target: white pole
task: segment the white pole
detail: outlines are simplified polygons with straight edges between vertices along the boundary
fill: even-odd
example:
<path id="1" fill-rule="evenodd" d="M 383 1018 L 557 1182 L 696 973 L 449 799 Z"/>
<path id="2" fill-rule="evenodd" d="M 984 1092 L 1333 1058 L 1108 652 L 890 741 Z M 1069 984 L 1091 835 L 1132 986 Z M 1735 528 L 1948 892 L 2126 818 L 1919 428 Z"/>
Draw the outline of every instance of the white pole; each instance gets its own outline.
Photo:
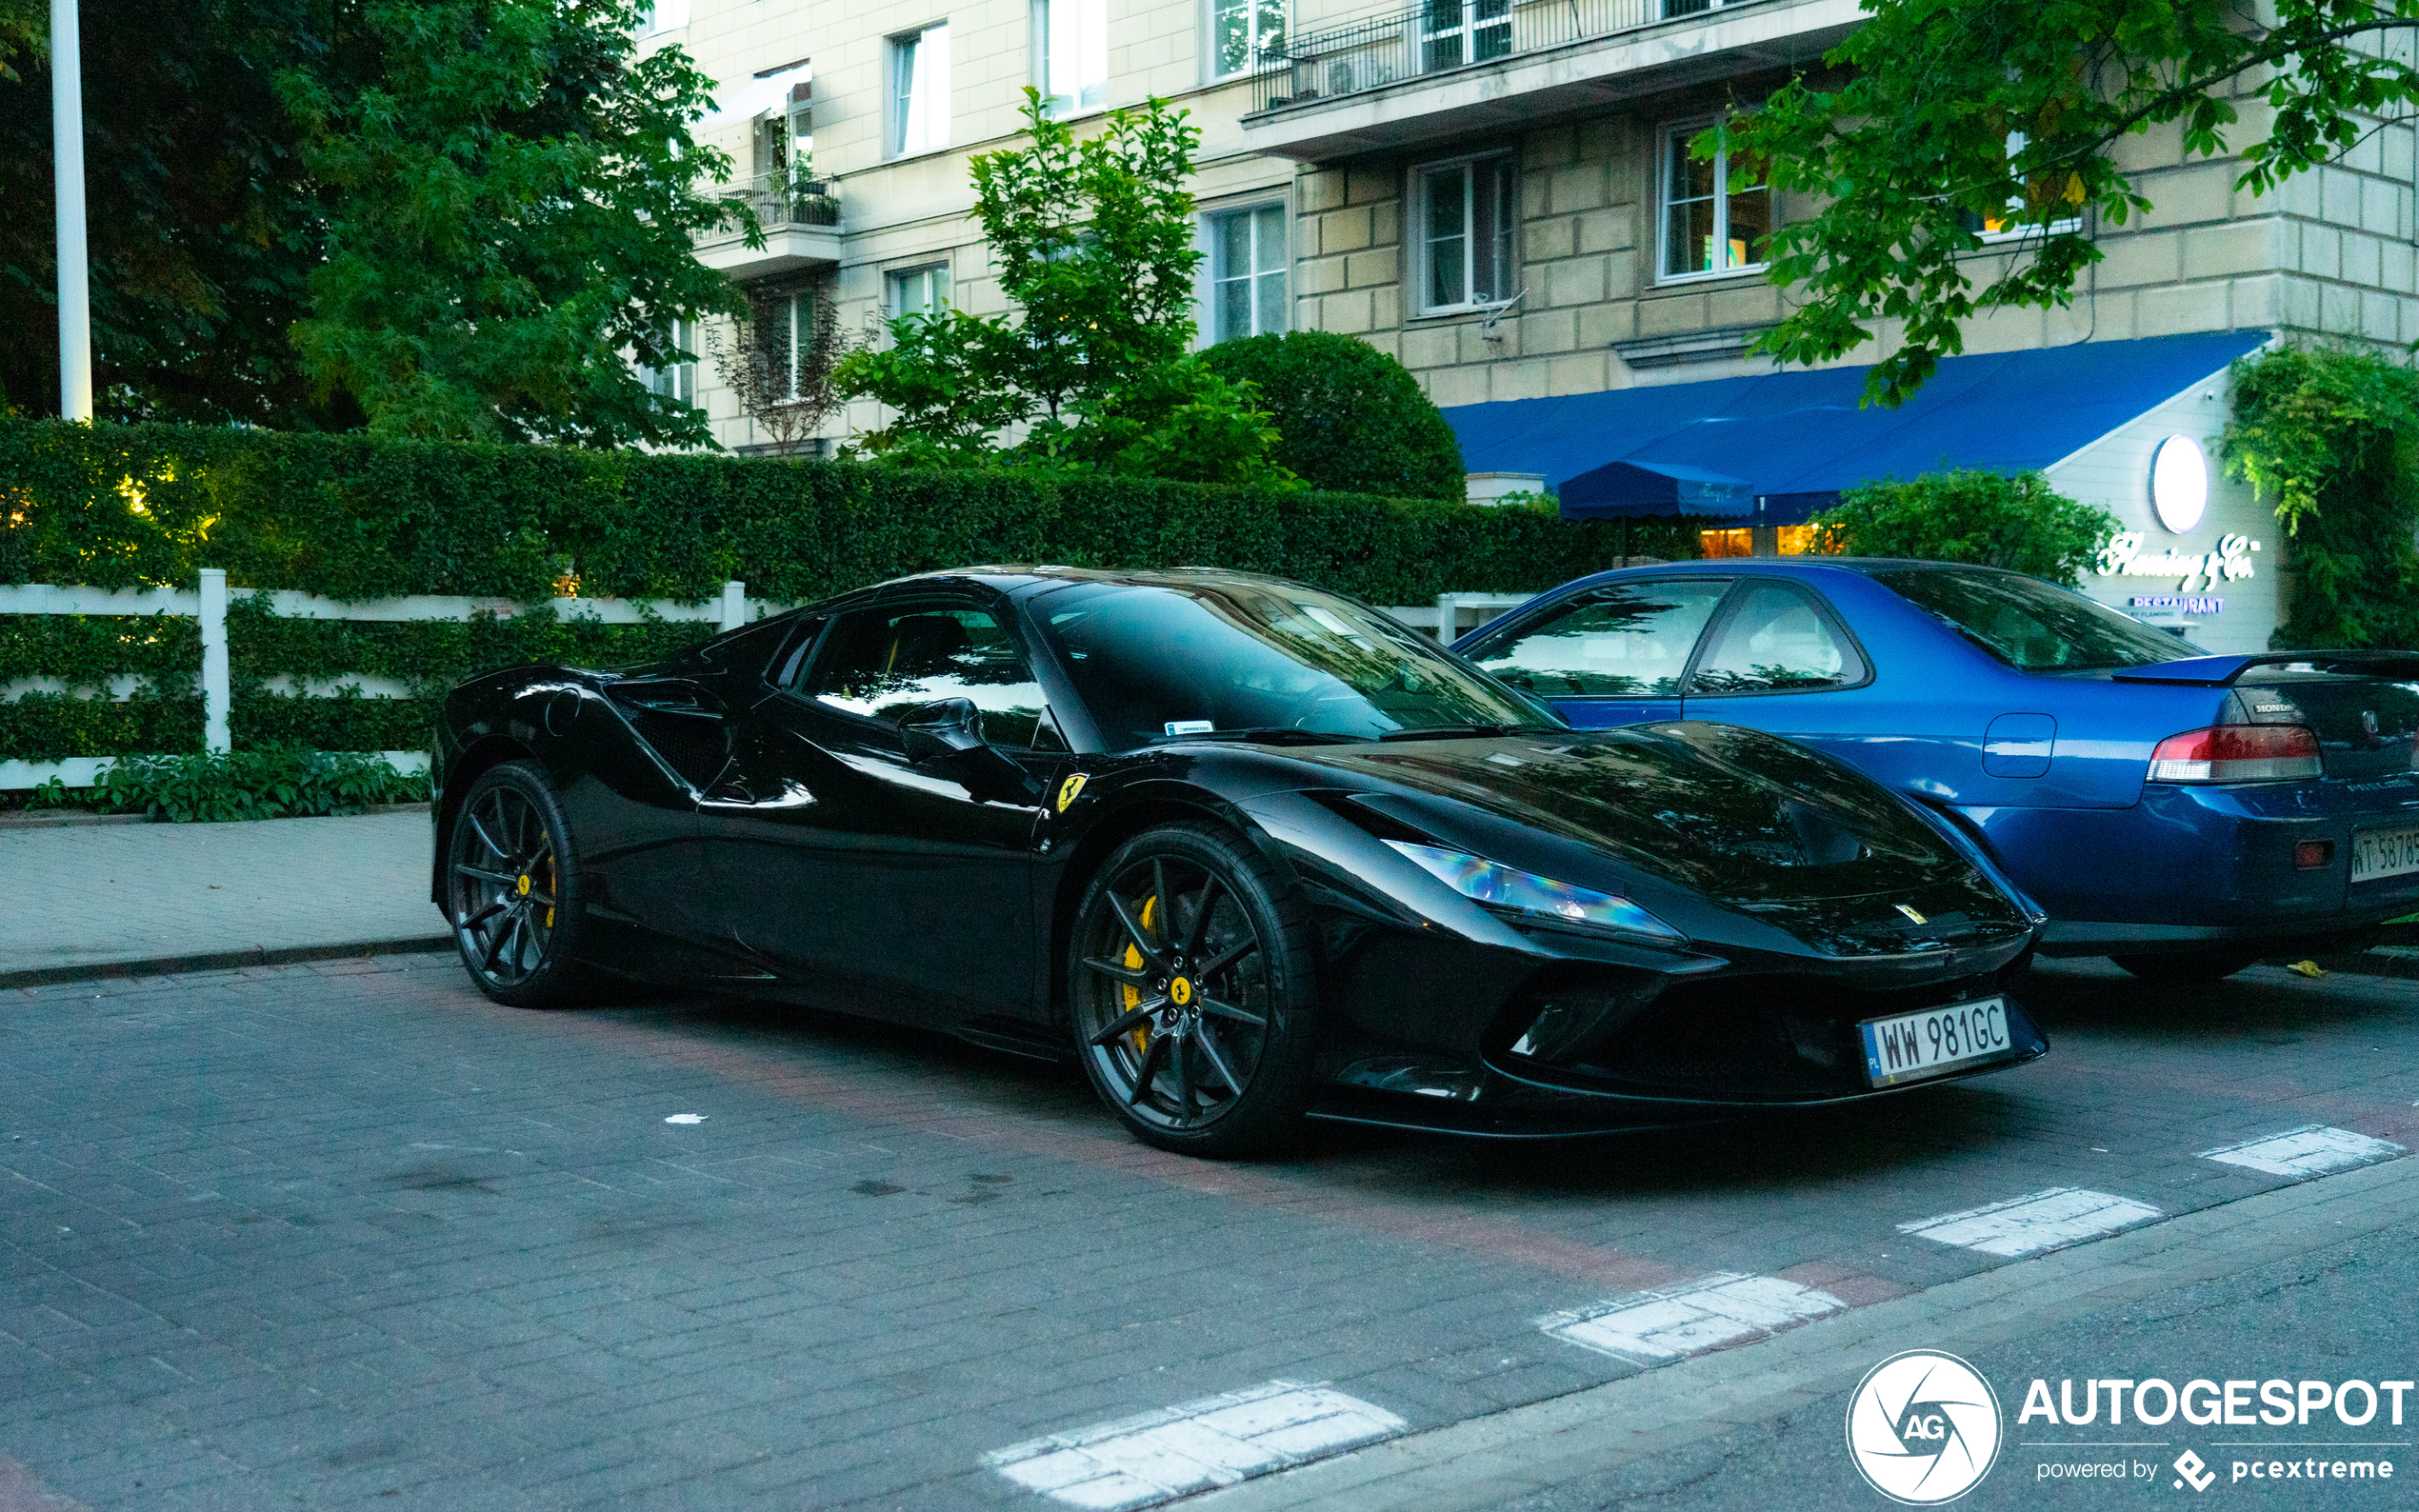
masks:
<path id="1" fill-rule="evenodd" d="M 738 628 L 748 623 L 745 583 L 732 579 L 723 585 L 719 621 L 720 630 L 727 631 Z"/>
<path id="2" fill-rule="evenodd" d="M 81 91 L 78 0 L 51 0 L 50 11 L 61 413 L 66 420 L 90 422 L 94 417 L 92 387 L 83 112 Z"/>
<path id="3" fill-rule="evenodd" d="M 201 568 L 199 574 L 199 620 L 202 647 L 201 678 L 205 713 L 205 751 L 221 754 L 230 749 L 230 686 L 226 619 L 227 588 L 225 569 Z"/>

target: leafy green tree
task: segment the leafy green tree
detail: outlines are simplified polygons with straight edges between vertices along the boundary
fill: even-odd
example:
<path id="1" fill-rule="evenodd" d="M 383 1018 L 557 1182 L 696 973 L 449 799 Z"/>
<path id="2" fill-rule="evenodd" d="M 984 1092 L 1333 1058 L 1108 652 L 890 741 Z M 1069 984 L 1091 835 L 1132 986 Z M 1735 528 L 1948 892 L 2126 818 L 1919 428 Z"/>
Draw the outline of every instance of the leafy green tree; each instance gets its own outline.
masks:
<path id="1" fill-rule="evenodd" d="M 2293 647 L 2419 646 L 2419 552 L 2412 544 L 2419 526 L 2419 370 L 2379 353 L 2344 348 L 2299 346 L 2265 350 L 2235 364 L 2233 412 L 2222 447 L 2229 472 L 2251 483 L 2262 500 L 2271 499 L 2291 535 L 2291 587 L 2274 644 Z"/>
<path id="2" fill-rule="evenodd" d="M 1208 348 L 1203 359 L 1216 373 L 1253 384 L 1280 436 L 1274 460 L 1316 488 L 1458 501 L 1467 497 L 1463 459 L 1453 430 L 1407 368 L 1397 359 L 1351 336 L 1321 331 L 1299 331 L 1229 340 Z"/>
<path id="3" fill-rule="evenodd" d="M 1202 255 L 1194 241 L 1189 179 L 1199 132 L 1162 101 L 1110 113 L 1100 130 L 1081 140 L 1028 88 L 1024 116 L 1031 146 L 975 157 L 976 209 L 1012 313 L 979 315 L 955 309 L 891 319 L 889 348 L 859 350 L 839 365 L 833 382 L 844 396 L 876 400 L 895 412 L 890 424 L 858 435 L 854 447 L 873 458 L 919 465 L 1045 467 L 1215 482 L 1270 481 L 1283 475 L 1268 458 L 1277 437 L 1249 385 L 1221 375 L 1190 351 L 1193 278 Z"/>
<path id="4" fill-rule="evenodd" d="M 307 310 L 304 276 L 318 254 L 322 215 L 273 84 L 281 70 L 326 67 L 329 8 L 297 0 L 88 0 L 80 7 L 95 399 L 102 415 L 309 428 L 360 423 L 350 404 L 315 405 L 286 336 Z M 47 6 L 36 0 L 0 0 L 0 404 L 30 413 L 58 410 L 55 224 Z"/>
<path id="5" fill-rule="evenodd" d="M 1949 470 L 1905 480 L 1887 479 L 1845 491 L 1838 505 L 1812 517 L 1826 550 L 1859 556 L 1955 562 L 2004 567 L 2073 587 L 2118 529 L 2118 522 L 2105 511 L 2058 493 L 2038 471 L 2006 475 L 1977 470 Z"/>
<path id="6" fill-rule="evenodd" d="M 303 128 L 303 160 L 331 205 L 324 261 L 309 274 L 311 315 L 292 328 L 306 373 L 325 389 L 356 396 L 376 432 L 431 438 L 711 445 L 703 413 L 648 388 L 630 364 L 660 368 L 697 358 L 670 345 L 673 322 L 711 313 L 746 315 L 743 296 L 692 255 L 692 234 L 734 213 L 698 184 L 729 173 L 728 155 L 690 144 L 688 128 L 710 105 L 710 82 L 675 48 L 633 57 L 639 0 L 360 0 L 334 70 L 290 70 L 280 82 L 284 100 Z"/>
<path id="7" fill-rule="evenodd" d="M 1818 209 L 1772 233 L 1768 251 L 1775 283 L 1800 286 L 1790 312 L 1759 345 L 1784 360 L 1818 364 L 1853 352 L 1887 320 L 1904 334 L 1869 378 L 1868 399 L 1895 406 L 1962 347 L 1962 322 L 1996 308 L 2065 307 L 2081 273 L 2099 259 L 2095 222 L 2122 226 L 2152 204 L 2120 155 L 2127 138 L 2172 125 L 2189 155 L 2241 155 L 2237 186 L 2260 193 L 2349 149 L 2378 122 L 2419 107 L 2419 70 L 2402 55 L 2419 20 L 2419 0 L 2272 0 L 2251 9 L 2229 0 L 1866 0 L 1869 17 L 1825 58 L 1834 71 L 1794 79 L 1727 127 L 1727 148 L 1780 189 L 1815 198 Z M 1984 242 L 1990 229 L 2024 232 L 2019 248 Z M 1723 149 L 1720 134 L 1709 131 L 1695 146 L 1705 154 Z M 2016 255 L 1975 258 L 1987 247 Z"/>

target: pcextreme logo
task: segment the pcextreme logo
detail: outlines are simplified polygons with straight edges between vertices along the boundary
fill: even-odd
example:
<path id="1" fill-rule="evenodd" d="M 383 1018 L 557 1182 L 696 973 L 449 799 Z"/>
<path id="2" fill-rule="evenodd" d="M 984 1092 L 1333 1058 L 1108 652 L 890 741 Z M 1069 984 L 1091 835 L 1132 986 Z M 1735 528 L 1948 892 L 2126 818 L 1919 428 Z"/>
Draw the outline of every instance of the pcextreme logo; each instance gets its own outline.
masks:
<path id="1" fill-rule="evenodd" d="M 1997 1460 L 2002 1442 L 2002 1419 L 1996 1396 L 1986 1380 L 1962 1358 L 1921 1348 L 1889 1357 L 1866 1375 L 1851 1397 L 1845 1425 L 1851 1460 L 1873 1489 L 1902 1504 L 1927 1506 L 1954 1502 L 1982 1482 Z"/>

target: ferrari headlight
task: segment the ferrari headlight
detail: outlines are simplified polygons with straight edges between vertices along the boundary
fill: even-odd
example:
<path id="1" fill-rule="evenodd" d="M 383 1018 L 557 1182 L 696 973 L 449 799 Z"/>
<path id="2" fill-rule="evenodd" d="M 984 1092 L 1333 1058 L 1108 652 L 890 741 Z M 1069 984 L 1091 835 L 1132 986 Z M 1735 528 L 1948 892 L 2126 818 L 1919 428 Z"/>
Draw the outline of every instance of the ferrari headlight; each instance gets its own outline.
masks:
<path id="1" fill-rule="evenodd" d="M 1470 899 L 1497 909 L 1619 929 L 1674 943 L 1686 938 L 1678 931 L 1631 901 L 1525 872 L 1467 853 L 1389 839 L 1384 843 Z"/>

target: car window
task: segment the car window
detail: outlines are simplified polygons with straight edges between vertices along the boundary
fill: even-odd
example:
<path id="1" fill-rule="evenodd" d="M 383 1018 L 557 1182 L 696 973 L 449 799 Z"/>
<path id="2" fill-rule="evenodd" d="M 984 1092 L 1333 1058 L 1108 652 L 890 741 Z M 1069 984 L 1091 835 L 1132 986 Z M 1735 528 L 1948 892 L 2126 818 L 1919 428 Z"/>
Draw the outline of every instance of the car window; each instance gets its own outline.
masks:
<path id="1" fill-rule="evenodd" d="M 1045 698 L 1019 647 L 990 614 L 970 608 L 924 607 L 862 610 L 843 616 L 832 626 L 798 692 L 817 702 L 853 714 L 894 721 L 913 709 L 950 698 L 967 697 L 980 709 L 983 736 L 996 746 L 1062 747 Z"/>
<path id="2" fill-rule="evenodd" d="M 1991 656 L 2016 669 L 2029 671 L 2114 668 L 2154 664 L 2205 653 L 2199 647 L 2133 619 L 2069 589 L 2010 572 L 1910 567 L 1875 572 L 1874 579 L 1936 618 Z"/>
<path id="3" fill-rule="evenodd" d="M 1807 593 L 1785 583 L 1751 583 L 1741 594 L 1718 629 L 1689 686 L 1689 695 L 1809 690 L 1852 685 L 1863 680 L 1865 672 L 1860 657 Z"/>
<path id="4" fill-rule="evenodd" d="M 1615 583 L 1583 592 L 1546 619 L 1521 628 L 1508 640 L 1477 655 L 1478 665 L 1514 686 L 1545 697 L 1603 696 L 1676 696 L 1699 635 L 1731 584 L 1728 578 L 1692 578 L 1682 580 Z"/>
<path id="5" fill-rule="evenodd" d="M 1287 583 L 1217 582 L 1181 587 L 1080 583 L 1052 590 L 1037 601 L 1035 615 L 1110 749 L 1129 749 L 1169 740 L 1277 730 L 1364 740 L 1473 725 L 1563 727 L 1552 711 L 1479 674 L 1399 623 L 1346 599 Z"/>

